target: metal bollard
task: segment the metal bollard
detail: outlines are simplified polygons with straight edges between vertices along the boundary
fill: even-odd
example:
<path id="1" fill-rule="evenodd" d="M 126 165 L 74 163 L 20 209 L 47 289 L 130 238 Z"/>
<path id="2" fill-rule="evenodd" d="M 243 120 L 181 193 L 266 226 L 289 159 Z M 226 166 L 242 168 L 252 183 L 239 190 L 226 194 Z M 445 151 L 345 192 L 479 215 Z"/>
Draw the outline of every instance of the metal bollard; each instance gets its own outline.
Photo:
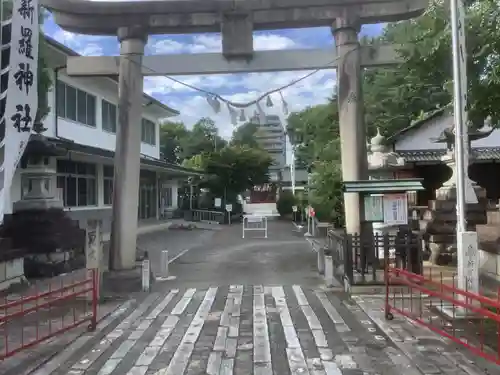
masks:
<path id="1" fill-rule="evenodd" d="M 144 259 L 142 262 L 142 291 L 147 292 L 151 291 L 150 290 L 150 263 L 149 259 Z"/>
<path id="2" fill-rule="evenodd" d="M 324 276 L 326 287 L 332 287 L 334 286 L 334 282 L 333 261 L 333 257 L 331 256 L 326 256 L 324 257 L 325 261 L 325 269 Z"/>
<path id="3" fill-rule="evenodd" d="M 317 265 L 319 274 L 324 275 L 325 273 L 325 250 L 323 246 L 319 247 L 317 254 Z"/>
<path id="4" fill-rule="evenodd" d="M 161 266 L 162 272 L 161 273 L 163 278 L 168 278 L 169 276 L 169 265 L 168 254 L 168 250 L 164 250 L 162 251 L 161 260 Z"/>

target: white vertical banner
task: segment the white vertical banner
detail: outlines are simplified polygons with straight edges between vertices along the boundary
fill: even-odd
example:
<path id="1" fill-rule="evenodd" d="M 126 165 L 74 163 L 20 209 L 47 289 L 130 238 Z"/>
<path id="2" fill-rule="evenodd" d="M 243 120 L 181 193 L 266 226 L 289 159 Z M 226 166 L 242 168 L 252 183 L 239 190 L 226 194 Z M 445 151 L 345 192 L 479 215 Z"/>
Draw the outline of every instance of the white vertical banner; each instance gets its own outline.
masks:
<path id="1" fill-rule="evenodd" d="M 11 21 L 9 17 L 7 20 L 3 13 L 3 0 L 0 1 L 2 12 L 2 19 L 0 31 L 1 41 L 1 48 L 0 61 L 1 65 L 0 70 L 0 147 L 0 223 L 3 218 L 5 200 L 4 191 L 5 170 L 4 169 L 5 145 L 4 138 L 5 140 L 5 134 L 6 122 L 5 111 L 7 96 L 7 90 L 9 70 L 9 60 L 11 32 Z"/>
<path id="2" fill-rule="evenodd" d="M 24 152 L 32 131 L 38 107 L 38 87 L 37 83 L 38 77 L 39 15 L 39 0 L 13 0 L 11 24 L 11 45 L 5 116 L 6 124 L 5 137 L 0 146 L 5 146 L 4 171 L 4 184 L 1 199 L 2 203 L 1 218 L 3 220 L 5 201 L 7 194 L 11 187 L 13 177 L 20 159 Z"/>

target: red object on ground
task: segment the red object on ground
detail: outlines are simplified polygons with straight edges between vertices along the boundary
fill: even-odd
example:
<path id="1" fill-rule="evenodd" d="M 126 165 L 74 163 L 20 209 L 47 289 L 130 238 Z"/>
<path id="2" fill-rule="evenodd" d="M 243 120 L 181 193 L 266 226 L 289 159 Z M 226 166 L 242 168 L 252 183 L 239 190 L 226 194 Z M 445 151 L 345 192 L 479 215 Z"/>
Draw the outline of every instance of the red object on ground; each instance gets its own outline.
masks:
<path id="1" fill-rule="evenodd" d="M 51 280 L 42 287 L 37 285 L 20 295 L 9 294 L 0 299 L 0 350 L 0 361 L 17 353 L 79 326 L 89 321 L 89 330 L 95 330 L 97 323 L 98 289 L 98 270 L 83 270 L 83 276 L 78 277 L 72 274 L 69 278 L 63 275 Z"/>
<path id="2" fill-rule="evenodd" d="M 390 320 L 394 319 L 394 314 L 399 314 L 464 347 L 475 355 L 500 365 L 500 287 L 495 296 L 491 298 L 456 288 L 456 275 L 444 278 L 442 273 L 432 276 L 432 268 L 427 277 L 388 265 L 385 271 L 386 288 L 385 313 L 386 319 Z"/>

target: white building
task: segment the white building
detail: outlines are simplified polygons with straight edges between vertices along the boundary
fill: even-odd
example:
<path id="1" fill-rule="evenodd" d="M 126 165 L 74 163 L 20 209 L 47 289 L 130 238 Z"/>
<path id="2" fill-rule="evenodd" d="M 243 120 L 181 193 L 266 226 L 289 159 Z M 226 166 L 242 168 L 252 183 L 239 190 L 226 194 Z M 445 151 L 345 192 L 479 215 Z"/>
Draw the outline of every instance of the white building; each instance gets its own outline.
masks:
<path id="1" fill-rule="evenodd" d="M 116 80 L 109 78 L 81 78 L 69 77 L 65 72 L 66 57 L 78 54 L 52 39 L 47 39 L 47 49 L 48 65 L 52 70 L 53 87 L 49 93 L 48 100 L 51 111 L 43 122 L 46 129 L 44 135 L 50 140 L 68 151 L 66 156 L 49 161 L 57 173 L 51 186 L 52 193 L 63 201 L 66 210 L 71 211 L 74 218 L 84 220 L 98 214 L 101 217 L 111 217 L 111 206 L 113 183 L 113 159 L 115 147 L 115 135 L 117 124 L 118 85 Z M 159 120 L 180 114 L 178 112 L 145 94 L 143 98 L 143 116 L 142 123 L 137 125 L 142 127 L 140 192 L 139 197 L 139 220 L 150 219 L 159 219 L 166 216 L 178 207 L 178 187 L 193 171 L 160 160 L 159 127 Z M 23 169 L 20 165 L 15 174 L 5 209 L 7 214 L 12 212 L 12 203 L 21 199 L 28 190 L 28 180 L 23 177 Z M 109 229 L 108 224 L 105 219 L 105 231 Z"/>
<path id="2" fill-rule="evenodd" d="M 255 137 L 260 146 L 270 154 L 273 159 L 273 163 L 270 168 L 271 180 L 276 179 L 280 172 L 282 171 L 286 164 L 286 136 L 284 128 L 278 115 L 266 115 L 266 124 L 260 124 L 258 118 L 251 119 L 260 125 L 257 132 L 256 131 Z"/>

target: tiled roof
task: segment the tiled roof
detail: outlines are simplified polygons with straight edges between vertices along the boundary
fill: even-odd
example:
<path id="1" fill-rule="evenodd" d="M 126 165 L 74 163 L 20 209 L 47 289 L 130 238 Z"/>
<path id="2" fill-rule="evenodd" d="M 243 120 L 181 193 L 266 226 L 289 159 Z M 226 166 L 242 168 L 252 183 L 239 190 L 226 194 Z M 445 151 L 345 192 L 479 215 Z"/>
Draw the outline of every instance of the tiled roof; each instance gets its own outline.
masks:
<path id="1" fill-rule="evenodd" d="M 387 142 L 394 142 L 409 131 L 418 129 L 423 125 L 431 120 L 436 117 L 438 117 L 446 113 L 446 109 L 449 107 L 443 107 L 430 112 L 426 114 L 422 119 L 414 121 L 408 126 L 392 135 L 387 138 Z"/>
<path id="2" fill-rule="evenodd" d="M 444 150 L 420 150 L 416 151 L 403 151 L 397 152 L 398 156 L 404 158 L 406 162 L 419 162 L 440 161 L 447 151 Z M 479 160 L 500 160 L 500 147 L 492 147 L 490 148 L 476 148 L 472 150 L 473 157 Z"/>

